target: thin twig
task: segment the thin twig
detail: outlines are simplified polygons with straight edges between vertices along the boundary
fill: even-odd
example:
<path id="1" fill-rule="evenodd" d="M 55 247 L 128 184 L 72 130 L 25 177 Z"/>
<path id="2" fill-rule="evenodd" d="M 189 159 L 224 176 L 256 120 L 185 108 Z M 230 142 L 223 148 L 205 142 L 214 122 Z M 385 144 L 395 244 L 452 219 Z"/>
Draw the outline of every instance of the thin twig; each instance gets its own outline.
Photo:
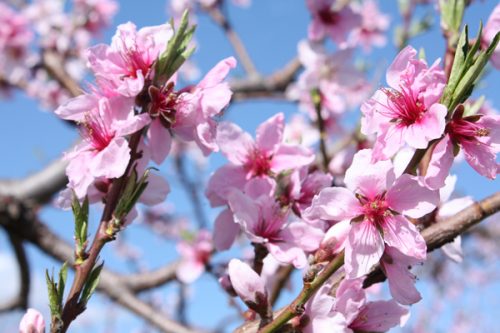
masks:
<path id="1" fill-rule="evenodd" d="M 216 24 L 223 29 L 227 37 L 243 66 L 249 77 L 258 77 L 258 73 L 255 66 L 248 53 L 244 44 L 241 40 L 238 35 L 234 30 L 229 21 L 224 14 L 223 14 L 218 6 L 212 6 L 204 9 Z"/>
<path id="2" fill-rule="evenodd" d="M 29 265 L 24 247 L 21 239 L 16 235 L 8 232 L 8 237 L 15 255 L 18 265 L 19 269 L 19 273 L 20 283 L 19 290 L 17 296 L 5 303 L 0 305 L 0 312 L 6 312 L 18 309 L 26 310 L 28 306 L 28 299 L 30 288 L 30 274 Z"/>

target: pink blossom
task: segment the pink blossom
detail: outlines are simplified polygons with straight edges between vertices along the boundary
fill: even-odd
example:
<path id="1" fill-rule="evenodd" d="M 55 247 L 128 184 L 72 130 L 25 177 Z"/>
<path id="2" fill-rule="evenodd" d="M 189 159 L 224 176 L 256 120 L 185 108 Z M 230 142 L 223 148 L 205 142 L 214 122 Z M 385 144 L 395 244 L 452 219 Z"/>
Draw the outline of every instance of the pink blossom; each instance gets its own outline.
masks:
<path id="1" fill-rule="evenodd" d="M 319 93 L 321 101 L 321 113 L 324 120 L 326 121 L 345 112 L 347 109 L 357 105 L 367 96 L 370 86 L 366 81 L 363 74 L 352 63 L 353 49 L 348 49 L 340 50 L 333 54 L 328 54 L 325 48 L 319 45 L 306 41 L 301 41 L 298 45 L 298 51 L 299 59 L 305 68 L 297 81 L 288 88 L 287 93 L 288 98 L 299 101 L 301 110 L 307 112 L 311 119 L 316 120 L 317 116 L 316 109 L 311 96 L 311 91 L 315 90 Z"/>
<path id="2" fill-rule="evenodd" d="M 205 270 L 205 268 L 211 257 L 213 249 L 211 234 L 206 230 L 200 230 L 194 239 L 188 240 L 181 240 L 177 245 L 177 250 L 181 257 L 181 259 L 176 271 L 177 278 L 184 283 L 193 283 Z"/>
<path id="3" fill-rule="evenodd" d="M 353 46 L 361 45 L 364 51 L 370 51 L 372 46 L 383 47 L 387 41 L 386 32 L 390 24 L 390 20 L 389 16 L 380 12 L 376 1 L 372 0 L 364 0 L 361 5 L 352 7 L 361 15 L 361 25 L 360 25 L 353 29 L 348 39 L 348 45 Z"/>
<path id="4" fill-rule="evenodd" d="M 490 15 L 489 19 L 484 27 L 482 36 L 481 37 L 481 41 L 482 47 L 486 49 L 493 40 L 495 36 L 500 30 L 500 4 L 498 4 L 493 10 Z M 496 69 L 500 69 L 500 47 L 498 44 L 490 59 L 491 63 Z"/>
<path id="5" fill-rule="evenodd" d="M 376 133 L 377 137 L 374 149 L 374 160 L 391 158 L 405 143 L 414 148 L 420 149 L 427 148 L 429 141 L 441 137 L 445 128 L 445 117 L 447 113 L 446 107 L 438 102 L 445 84 L 445 76 L 443 71 L 439 66 L 439 59 L 429 68 L 425 61 L 416 58 L 417 51 L 409 46 L 400 52 L 389 68 L 386 77 L 389 87 L 378 90 L 371 99 L 363 104 L 361 109 L 363 113 L 361 132 L 366 135 Z"/>
<path id="6" fill-rule="evenodd" d="M 427 185 L 432 188 L 439 188 L 443 186 L 454 159 L 454 153 L 459 146 L 464 153 L 466 161 L 480 174 L 491 179 L 495 179 L 500 170 L 499 165 L 496 161 L 496 155 L 500 150 L 500 116 L 494 115 L 476 115 L 463 117 L 463 111 L 456 111 L 451 120 L 446 127 L 446 136 L 438 142 L 433 150 L 431 159 L 425 179 Z"/>
<path id="7" fill-rule="evenodd" d="M 156 60 L 165 47 L 172 34 L 172 29 L 170 25 L 162 25 L 142 28 L 138 32 L 134 23 L 128 22 L 129 23 L 119 25 L 110 45 L 100 44 L 92 47 L 87 51 L 88 65 L 95 74 L 97 81 L 110 86 L 118 93 L 127 97 L 133 97 L 137 96 L 144 86 L 146 79 L 151 77 L 152 73 L 150 71 L 151 66 Z"/>
<path id="8" fill-rule="evenodd" d="M 410 305 L 416 303 L 421 300 L 421 296 L 415 287 L 415 283 L 416 277 L 408 270 L 413 266 L 423 261 L 403 254 L 395 248 L 387 245 L 381 260 L 381 266 L 388 279 L 390 291 L 393 298 L 399 303 L 405 305 Z"/>
<path id="9" fill-rule="evenodd" d="M 98 99 L 91 109 L 85 113 L 77 111 L 81 118 L 80 131 L 84 141 L 65 156 L 69 163 L 66 172 L 68 176 L 70 187 L 74 189 L 78 198 L 83 198 L 91 184 L 100 177 L 109 178 L 117 178 L 123 175 L 130 159 L 130 149 L 125 136 L 136 132 L 149 123 L 149 116 L 145 114 L 136 116 L 131 111 L 131 101 L 120 97 L 116 97 L 111 99 L 103 98 Z"/>
<path id="10" fill-rule="evenodd" d="M 97 34 L 104 28 L 110 25 L 112 18 L 118 9 L 118 4 L 113 0 L 74 0 L 75 12 L 80 13 L 85 18 L 83 26 L 87 30 L 93 34 Z"/>
<path id="11" fill-rule="evenodd" d="M 236 61 L 232 56 L 219 62 L 196 86 L 183 89 L 179 91 L 174 91 L 174 83 L 167 83 L 163 88 L 159 89 L 152 87 L 149 90 L 151 101 L 151 106 L 148 111 L 153 120 L 148 132 L 148 136 L 152 152 L 152 158 L 158 164 L 162 163 L 169 151 L 171 142 L 170 131 L 183 140 L 195 142 L 205 155 L 219 149 L 215 141 L 216 135 L 216 123 L 213 117 L 220 113 L 228 104 L 232 95 L 227 82 L 223 82 L 230 70 L 236 66 Z"/>
<path id="12" fill-rule="evenodd" d="M 267 304 L 267 292 L 264 280 L 251 268 L 245 263 L 237 259 L 233 259 L 229 262 L 228 271 L 232 286 L 240 298 L 246 303 L 250 303 L 258 305 Z"/>
<path id="13" fill-rule="evenodd" d="M 409 314 L 408 310 L 392 300 L 388 301 L 383 301 L 367 302 L 365 292 L 362 286 L 362 279 L 354 279 L 350 280 L 343 280 L 338 287 L 334 297 L 329 294 L 332 287 L 330 283 L 324 284 L 306 304 L 304 314 L 301 319 L 299 325 L 305 333 L 328 332 L 340 332 L 344 333 L 361 332 L 384 332 L 397 325 L 403 326 L 408 318 Z"/>
<path id="14" fill-rule="evenodd" d="M 312 21 L 309 26 L 308 33 L 309 40 L 318 41 L 328 36 L 335 42 L 339 44 L 343 43 L 346 39 L 349 32 L 354 28 L 360 24 L 361 20 L 360 16 L 353 11 L 350 6 L 345 5 L 341 8 L 336 8 L 335 0 L 307 0 L 306 3 L 312 16 Z"/>
<path id="15" fill-rule="evenodd" d="M 392 163 L 388 161 L 382 161 L 371 163 L 372 151 L 367 149 L 359 152 L 355 155 L 352 165 L 347 171 L 344 180 L 347 188 L 336 187 L 323 189 L 313 200 L 312 206 L 305 213 L 306 217 L 337 221 L 350 220 L 352 225 L 345 248 L 345 265 L 348 278 L 354 278 L 367 274 L 374 265 L 378 263 L 384 251 L 385 244 L 396 248 L 404 254 L 419 260 L 424 260 L 426 256 L 426 243 L 414 225 L 403 216 L 418 218 L 432 211 L 438 202 L 437 192 L 430 190 L 423 186 L 414 178 L 406 174 L 395 179 Z"/>
<path id="16" fill-rule="evenodd" d="M 282 208 L 272 197 L 273 189 L 271 183 L 262 178 L 257 178 L 248 182 L 245 188 L 245 193 L 237 189 L 232 189 L 228 196 L 228 203 L 233 215 L 234 221 L 239 224 L 242 230 L 252 242 L 264 244 L 272 255 L 280 262 L 291 263 L 298 268 L 303 268 L 307 263 L 305 252 L 311 252 L 317 249 L 323 236 L 323 232 L 312 226 L 300 221 L 288 223 L 289 211 Z M 226 232 L 226 230 L 216 229 L 214 233 Z"/>
<path id="17" fill-rule="evenodd" d="M 45 322 L 43 317 L 40 312 L 30 307 L 22 318 L 19 327 L 19 333 L 45 333 Z"/>
<path id="18" fill-rule="evenodd" d="M 216 140 L 222 153 L 226 156 L 230 163 L 217 170 L 210 178 L 206 192 L 212 206 L 224 205 L 228 194 L 233 187 L 242 189 L 245 183 L 252 178 L 274 176 L 284 171 L 297 169 L 310 164 L 314 159 L 312 152 L 304 147 L 282 143 L 284 124 L 284 115 L 279 113 L 261 124 L 256 131 L 256 140 L 254 141 L 251 136 L 235 124 L 227 122 L 219 123 Z"/>

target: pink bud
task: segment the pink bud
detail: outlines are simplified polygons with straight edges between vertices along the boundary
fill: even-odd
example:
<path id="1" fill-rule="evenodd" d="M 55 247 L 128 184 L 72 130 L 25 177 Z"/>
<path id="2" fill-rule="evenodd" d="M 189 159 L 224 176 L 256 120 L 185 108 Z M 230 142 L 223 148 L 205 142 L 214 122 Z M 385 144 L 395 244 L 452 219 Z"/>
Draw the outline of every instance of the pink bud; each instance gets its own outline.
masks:
<path id="1" fill-rule="evenodd" d="M 233 288 L 243 301 L 248 304 L 251 303 L 256 304 L 261 303 L 267 294 L 263 278 L 256 273 L 252 268 L 243 262 L 237 259 L 233 259 L 229 262 L 228 269 L 229 275 Z"/>
<path id="2" fill-rule="evenodd" d="M 41 313 L 34 309 L 30 308 L 23 317 L 19 325 L 19 333 L 45 333 L 45 322 Z"/>

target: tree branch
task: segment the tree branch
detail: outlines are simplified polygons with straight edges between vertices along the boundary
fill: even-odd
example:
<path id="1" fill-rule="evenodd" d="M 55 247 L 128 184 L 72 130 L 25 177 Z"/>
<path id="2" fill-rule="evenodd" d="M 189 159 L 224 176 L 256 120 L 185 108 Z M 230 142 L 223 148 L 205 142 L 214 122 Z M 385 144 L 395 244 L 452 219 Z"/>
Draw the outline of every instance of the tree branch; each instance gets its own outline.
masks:
<path id="1" fill-rule="evenodd" d="M 0 180 L 0 197 L 12 197 L 20 201 L 30 200 L 40 204 L 48 202 L 53 195 L 65 187 L 68 181 L 65 172 L 67 162 L 60 159 L 54 161 L 43 169 L 22 179 L 16 180 Z"/>
<path id="2" fill-rule="evenodd" d="M 32 207 L 23 206 L 21 203 L 9 202 L 11 203 L 0 203 L 0 224 L 10 233 L 37 246 L 42 251 L 48 255 L 62 262 L 68 262 L 70 267 L 74 268 L 74 264 L 73 247 L 51 231 L 41 222 L 37 218 L 33 211 Z M 164 314 L 160 312 L 155 308 L 138 298 L 128 286 L 131 285 L 136 287 L 135 291 L 139 290 L 146 290 L 147 281 L 152 288 L 158 285 L 146 280 L 145 275 L 151 273 L 144 273 L 140 275 L 133 275 L 130 283 L 126 277 L 103 268 L 101 272 L 98 290 L 116 302 L 153 325 L 161 331 L 167 333 L 198 333 L 202 331 L 185 327 L 170 319 Z M 150 275 L 158 278 L 160 272 L 167 273 L 166 269 L 160 269 Z M 17 217 L 12 215 L 12 211 L 18 211 Z M 157 278 L 157 282 L 162 281 Z"/>
<path id="3" fill-rule="evenodd" d="M 432 251 L 451 241 L 458 236 L 486 218 L 492 215 L 500 210 L 500 191 L 466 208 L 452 217 L 434 224 L 422 231 L 422 235 L 426 241 L 428 252 Z M 276 312 L 278 315 L 270 327 L 267 326 L 258 333 L 272 332 L 283 325 L 298 313 L 295 308 L 298 305 L 303 305 L 317 288 L 313 288 L 311 295 L 309 296 L 310 286 L 305 285 L 300 294 L 290 305 Z M 363 285 L 365 288 L 375 283 L 384 281 L 385 277 L 380 269 L 378 269 L 367 276 Z M 258 321 L 251 321 L 244 324 L 235 330 L 236 333 L 255 333 L 258 329 Z M 334 266 L 332 261 L 328 265 L 316 278 L 312 283 L 316 286 L 318 277 L 323 277 L 321 280 L 331 272 L 329 271 L 325 274 L 325 270 Z"/>
<path id="4" fill-rule="evenodd" d="M 0 305 L 0 312 L 6 312 L 18 309 L 26 310 L 28 307 L 28 299 L 30 287 L 30 274 L 29 265 L 24 247 L 20 238 L 14 234 L 8 233 L 8 237 L 11 244 L 18 263 L 19 271 L 20 283 L 18 295 L 9 301 L 5 303 Z"/>
<path id="5" fill-rule="evenodd" d="M 270 75 L 263 77 L 249 78 L 230 81 L 230 87 L 233 92 L 233 100 L 238 101 L 254 98 L 284 98 L 283 94 L 288 86 L 293 80 L 296 74 L 301 69 L 301 64 L 298 58 L 294 58 L 281 69 Z"/>
<path id="6" fill-rule="evenodd" d="M 246 72 L 249 77 L 258 77 L 258 73 L 246 49 L 244 44 L 239 37 L 232 27 L 229 21 L 221 11 L 218 5 L 205 8 L 204 9 L 216 24 L 223 29 L 227 37 L 239 59 Z"/>

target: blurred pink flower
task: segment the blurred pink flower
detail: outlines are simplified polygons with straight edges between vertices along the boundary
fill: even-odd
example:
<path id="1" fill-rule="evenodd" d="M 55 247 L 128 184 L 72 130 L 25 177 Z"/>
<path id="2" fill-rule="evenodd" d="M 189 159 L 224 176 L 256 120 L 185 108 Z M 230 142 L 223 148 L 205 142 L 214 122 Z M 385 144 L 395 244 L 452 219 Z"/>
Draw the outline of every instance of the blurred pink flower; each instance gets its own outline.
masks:
<path id="1" fill-rule="evenodd" d="M 176 270 L 177 278 L 184 283 L 192 283 L 203 274 L 210 259 L 213 251 L 212 238 L 211 233 L 206 230 L 200 230 L 194 239 L 190 240 L 181 240 L 177 245 L 177 250 L 181 257 L 180 262 Z"/>
<path id="2" fill-rule="evenodd" d="M 500 4 L 497 4 L 493 11 L 492 11 L 488 20 L 485 26 L 484 25 L 483 33 L 481 37 L 481 43 L 483 48 L 487 48 L 492 41 L 495 36 L 500 30 Z M 497 46 L 490 59 L 491 63 L 496 69 L 500 69 L 500 45 Z"/>
<path id="3" fill-rule="evenodd" d="M 45 333 L 45 322 L 43 317 L 40 312 L 30 307 L 22 318 L 19 327 L 19 333 Z"/>

